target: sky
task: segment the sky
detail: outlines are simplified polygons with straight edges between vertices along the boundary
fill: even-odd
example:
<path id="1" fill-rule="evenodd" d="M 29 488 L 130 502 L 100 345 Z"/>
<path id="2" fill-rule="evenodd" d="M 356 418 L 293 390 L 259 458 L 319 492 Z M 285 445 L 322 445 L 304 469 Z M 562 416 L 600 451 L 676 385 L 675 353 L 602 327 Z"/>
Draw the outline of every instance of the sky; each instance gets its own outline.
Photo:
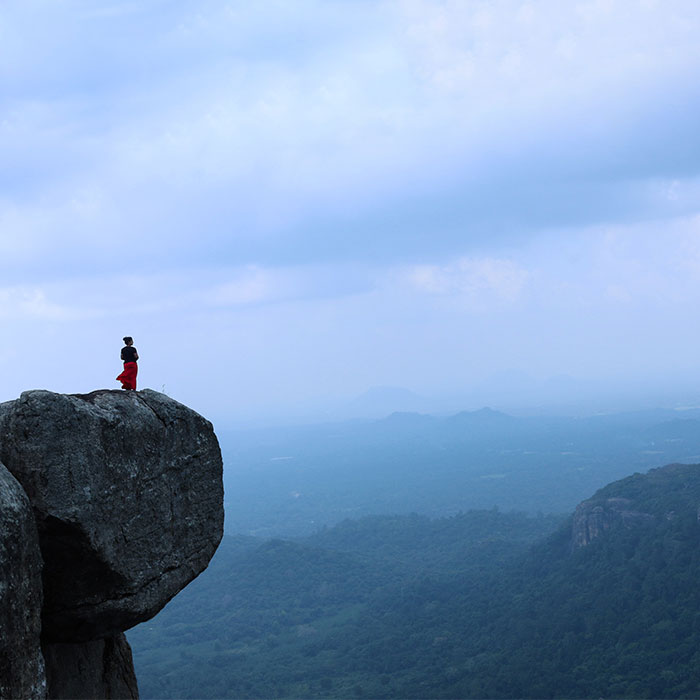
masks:
<path id="1" fill-rule="evenodd" d="M 379 386 L 398 387 L 463 408 L 600 396 L 600 407 L 614 395 L 700 404 L 699 328 L 700 282 L 700 4 L 695 0 L 266 0 L 256 3 L 219 0 L 3 0 L 0 7 L 0 326 L 2 330 L 0 401 L 34 388 L 70 393 L 116 387 L 122 335 L 132 335 L 140 356 L 140 386 L 163 391 L 211 418 L 233 424 L 327 414 L 327 407 Z"/>

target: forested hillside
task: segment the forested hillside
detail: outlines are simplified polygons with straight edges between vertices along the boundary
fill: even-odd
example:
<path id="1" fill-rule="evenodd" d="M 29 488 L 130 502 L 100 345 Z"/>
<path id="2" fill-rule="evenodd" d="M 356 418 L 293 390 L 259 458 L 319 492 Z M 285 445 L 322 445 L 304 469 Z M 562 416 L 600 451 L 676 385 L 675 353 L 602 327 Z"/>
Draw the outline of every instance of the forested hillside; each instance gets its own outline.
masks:
<path id="1" fill-rule="evenodd" d="M 677 465 L 626 478 L 599 491 L 585 507 L 597 514 L 622 503 L 635 518 L 620 517 L 585 546 L 573 546 L 571 518 L 559 526 L 555 519 L 486 511 L 433 521 L 420 517 L 372 518 L 346 523 L 299 542 L 228 539 L 210 569 L 155 619 L 131 633 L 143 697 L 383 697 L 387 698 L 460 697 L 697 697 L 700 693 L 700 546 L 700 466 Z"/>
<path id="2" fill-rule="evenodd" d="M 380 683 L 382 692 L 392 691 L 385 680 L 360 662 L 360 668 L 347 668 L 348 660 L 376 653 L 376 644 L 392 643 L 385 630 L 375 639 L 368 626 L 378 607 L 383 609 L 385 600 L 409 602 L 419 595 L 422 586 L 445 580 L 462 580 L 468 585 L 487 586 L 487 579 L 513 563 L 529 544 L 552 531 L 560 520 L 553 517 L 530 518 L 519 514 L 505 514 L 495 511 L 465 513 L 448 519 L 432 520 L 422 516 L 376 517 L 347 522 L 299 541 L 269 540 L 226 536 L 210 567 L 154 619 L 129 633 L 134 653 L 143 698 L 210 697 L 355 696 Z M 388 664 L 396 652 L 387 648 L 384 653 Z"/>

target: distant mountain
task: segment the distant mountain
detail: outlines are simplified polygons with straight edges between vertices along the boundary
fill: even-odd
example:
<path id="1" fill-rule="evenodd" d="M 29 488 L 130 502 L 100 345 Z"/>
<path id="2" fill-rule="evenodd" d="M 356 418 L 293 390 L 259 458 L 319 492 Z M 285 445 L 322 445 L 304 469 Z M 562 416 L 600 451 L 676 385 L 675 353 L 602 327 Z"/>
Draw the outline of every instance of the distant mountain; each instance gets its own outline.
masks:
<path id="1" fill-rule="evenodd" d="M 382 427 L 396 427 L 417 428 L 424 429 L 434 424 L 437 419 L 433 416 L 425 414 L 410 412 L 405 412 L 397 411 L 392 413 L 381 421 Z"/>
<path id="2" fill-rule="evenodd" d="M 375 418 L 380 418 L 395 412 L 428 412 L 434 409 L 436 403 L 405 388 L 386 386 L 375 386 L 353 399 L 347 402 L 342 410 L 354 417 Z"/>
<path id="3" fill-rule="evenodd" d="M 502 425 L 506 423 L 511 424 L 518 419 L 499 411 L 494 410 L 488 407 L 483 407 L 482 409 L 474 411 L 461 411 L 446 419 L 446 422 L 453 424 L 471 425 L 490 424 L 495 424 Z"/>
<path id="4" fill-rule="evenodd" d="M 476 411 L 462 411 L 444 420 L 444 429 L 451 431 L 461 431 L 471 437 L 483 438 L 498 433 L 510 433 L 516 426 L 525 429 L 529 428 L 528 422 L 520 420 L 507 414 L 485 407 Z"/>

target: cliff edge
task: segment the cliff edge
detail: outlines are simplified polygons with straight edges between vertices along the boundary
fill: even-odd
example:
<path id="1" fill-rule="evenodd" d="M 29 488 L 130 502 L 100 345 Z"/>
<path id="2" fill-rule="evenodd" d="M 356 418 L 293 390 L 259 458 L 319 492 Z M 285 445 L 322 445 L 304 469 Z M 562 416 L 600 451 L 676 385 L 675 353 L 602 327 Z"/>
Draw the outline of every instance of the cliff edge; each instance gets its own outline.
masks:
<path id="1" fill-rule="evenodd" d="M 34 534 L 35 555 L 31 555 L 32 536 L 24 537 L 27 552 L 14 552 L 19 536 L 0 547 L 0 558 L 25 561 L 26 574 L 18 577 L 0 563 L 0 592 L 9 600 L 30 601 L 22 644 L 34 649 L 34 661 L 29 653 L 22 655 L 33 681 L 23 680 L 19 688 L 16 667 L 3 648 L 17 648 L 10 639 L 0 646 L 0 697 L 133 697 L 137 697 L 131 654 L 122 632 L 154 615 L 178 592 L 207 567 L 223 534 L 222 459 L 212 424 L 194 411 L 162 394 L 147 389 L 139 392 L 103 390 L 84 395 L 64 395 L 40 390 L 24 392 L 18 400 L 0 404 L 0 460 L 9 473 L 0 482 L 0 519 L 8 520 L 17 533 L 23 528 Z M 36 625 L 28 624 L 40 614 L 42 655 L 37 647 Z M 29 585 L 42 571 L 35 591 Z"/>
<path id="2" fill-rule="evenodd" d="M 636 529 L 675 519 L 681 515 L 696 514 L 695 519 L 700 522 L 700 464 L 670 464 L 651 470 L 645 474 L 638 473 L 607 485 L 592 497 L 580 503 L 576 509 L 572 519 L 570 548 L 573 552 L 587 546 L 607 532 L 622 529 Z"/>

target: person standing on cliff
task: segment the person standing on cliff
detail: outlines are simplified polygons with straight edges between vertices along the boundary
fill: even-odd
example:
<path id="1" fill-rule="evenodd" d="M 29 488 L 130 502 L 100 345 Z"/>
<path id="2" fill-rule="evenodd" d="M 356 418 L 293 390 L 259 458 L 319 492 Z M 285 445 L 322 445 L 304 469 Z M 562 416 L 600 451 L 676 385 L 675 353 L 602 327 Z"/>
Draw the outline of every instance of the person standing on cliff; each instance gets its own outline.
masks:
<path id="1" fill-rule="evenodd" d="M 129 390 L 136 390 L 136 381 L 138 370 L 137 360 L 139 359 L 138 353 L 133 345 L 133 339 L 128 336 L 123 338 L 125 346 L 121 351 L 121 358 L 124 363 L 124 370 L 115 380 L 122 382 L 122 389 Z"/>

